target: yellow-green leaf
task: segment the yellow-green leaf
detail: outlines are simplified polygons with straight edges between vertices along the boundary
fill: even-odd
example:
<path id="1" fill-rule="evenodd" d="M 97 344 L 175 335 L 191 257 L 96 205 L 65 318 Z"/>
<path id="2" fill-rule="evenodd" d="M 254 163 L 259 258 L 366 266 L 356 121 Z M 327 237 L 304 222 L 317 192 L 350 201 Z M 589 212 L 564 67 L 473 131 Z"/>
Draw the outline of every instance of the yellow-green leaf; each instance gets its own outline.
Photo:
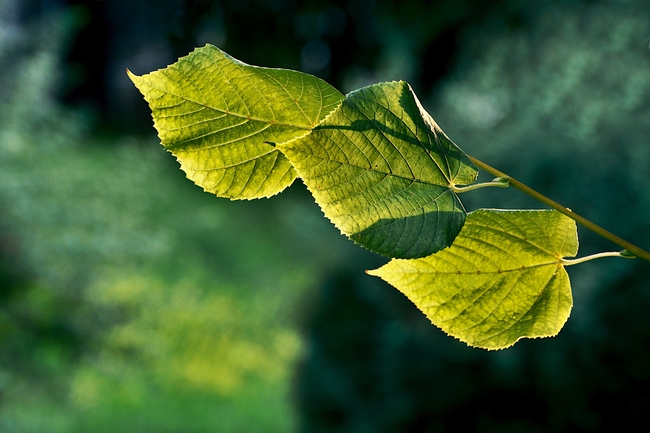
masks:
<path id="1" fill-rule="evenodd" d="M 556 211 L 528 211 L 478 210 L 469 214 L 462 230 L 451 247 L 425 258 L 413 260 L 393 260 L 379 269 L 367 272 L 383 279 L 401 291 L 437 326 L 446 332 L 470 345 L 490 349 L 500 349 L 510 346 L 521 338 L 556 336 L 570 315 L 572 297 L 569 278 L 563 264 L 563 257 L 572 257 L 577 254 L 578 242 L 575 222 Z"/>
<path id="2" fill-rule="evenodd" d="M 469 159 L 444 133 L 422 107 L 409 85 L 404 82 L 390 82 L 370 86 L 350 93 L 339 107 L 335 110 L 309 134 L 277 146 L 288 157 L 326 215 L 341 231 L 359 244 L 373 251 L 390 257 L 405 258 L 423 257 L 450 245 L 459 232 L 465 220 L 466 212 L 452 188 L 457 185 L 469 184 L 476 179 L 477 169 Z"/>
<path id="3" fill-rule="evenodd" d="M 343 95 L 327 83 L 313 76 L 295 71 L 251 66 L 233 58 L 212 45 L 205 45 L 166 68 L 141 76 L 128 74 L 150 105 L 155 125 L 163 145 L 176 156 L 188 177 L 206 190 L 219 196 L 235 199 L 248 199 L 271 196 L 280 192 L 294 181 L 296 173 L 286 157 L 275 148 L 274 143 L 286 141 L 307 133 L 342 101 Z"/>

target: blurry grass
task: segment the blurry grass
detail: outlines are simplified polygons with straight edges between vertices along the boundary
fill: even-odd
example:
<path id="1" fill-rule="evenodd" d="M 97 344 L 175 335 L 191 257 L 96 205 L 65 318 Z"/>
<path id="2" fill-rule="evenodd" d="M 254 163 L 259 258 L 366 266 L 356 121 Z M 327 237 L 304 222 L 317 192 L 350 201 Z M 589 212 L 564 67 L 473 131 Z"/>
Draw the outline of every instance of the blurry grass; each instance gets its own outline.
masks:
<path id="1" fill-rule="evenodd" d="M 232 202 L 206 194 L 187 180 L 155 138 L 93 136 L 84 131 L 87 119 L 82 112 L 63 110 L 51 97 L 58 63 L 55 47 L 38 45 L 38 49 L 11 62 L 22 74 L 0 96 L 0 259 L 0 360 L 0 432 L 249 432 L 292 432 L 296 418 L 289 398 L 292 370 L 302 345 L 294 323 L 307 289 L 316 285 L 324 272 L 357 252 L 326 220 L 300 184 L 269 200 Z"/>
<path id="2" fill-rule="evenodd" d="M 301 342 L 293 323 L 303 292 L 317 283 L 323 271 L 346 256 L 339 246 L 345 244 L 299 187 L 271 200 L 241 203 L 221 200 L 202 192 L 188 181 L 155 141 L 129 138 L 113 144 L 86 137 L 80 142 L 68 142 L 48 153 L 45 145 L 25 139 L 20 145 L 4 142 L 5 155 L 0 172 L 3 230 L 18 248 L 19 262 L 26 271 L 31 286 L 12 294 L 2 309 L 9 326 L 0 335 L 0 350 L 15 349 L 0 385 L 5 397 L 0 409 L 2 431 L 140 431 L 269 431 L 291 431 L 295 420 L 289 396 L 292 367 L 300 352 Z M 32 331 L 27 345 L 21 323 L 22 319 L 44 325 Z M 30 356 L 32 366 L 21 371 L 11 367 Z M 54 330 L 54 337 L 44 340 L 42 329 Z M 60 344 L 68 333 L 75 344 Z M 317 230 L 304 231 L 311 224 Z"/>

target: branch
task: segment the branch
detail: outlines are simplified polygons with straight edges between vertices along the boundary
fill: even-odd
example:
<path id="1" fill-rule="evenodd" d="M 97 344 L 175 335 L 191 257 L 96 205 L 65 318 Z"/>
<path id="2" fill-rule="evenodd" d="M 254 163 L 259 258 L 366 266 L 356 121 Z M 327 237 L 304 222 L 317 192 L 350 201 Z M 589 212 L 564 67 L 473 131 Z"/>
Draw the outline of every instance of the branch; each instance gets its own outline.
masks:
<path id="1" fill-rule="evenodd" d="M 469 156 L 473 163 L 482 169 L 495 176 L 508 179 L 509 185 L 523 192 L 537 200 L 562 213 L 588 229 L 624 248 L 627 252 L 632 254 L 637 257 L 650 261 L 650 253 L 619 237 L 588 220 L 536 191 L 506 174 L 473 157 Z M 629 254 L 624 252 L 621 254 L 629 257 Z"/>

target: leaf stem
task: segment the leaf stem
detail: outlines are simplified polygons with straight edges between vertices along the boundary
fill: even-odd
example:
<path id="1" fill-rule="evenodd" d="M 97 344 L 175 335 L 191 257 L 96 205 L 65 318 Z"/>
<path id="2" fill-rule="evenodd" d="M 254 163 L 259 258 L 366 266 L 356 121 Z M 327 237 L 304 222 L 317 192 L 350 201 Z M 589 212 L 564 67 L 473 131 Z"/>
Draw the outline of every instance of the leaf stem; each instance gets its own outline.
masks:
<path id="1" fill-rule="evenodd" d="M 569 266 L 578 264 L 586 262 L 591 260 L 600 258 L 605 257 L 619 257 L 631 259 L 629 258 L 635 258 L 635 256 L 626 255 L 620 252 L 601 252 L 603 253 L 598 253 L 576 259 L 562 259 L 561 263 L 565 266 Z"/>
<path id="2" fill-rule="evenodd" d="M 638 247 L 606 230 L 554 201 L 504 173 L 473 157 L 468 156 L 474 164 L 492 175 L 508 179 L 510 185 L 539 201 L 558 211 L 567 216 L 588 229 L 624 248 L 628 253 L 624 254 L 616 253 L 618 255 L 625 257 L 629 257 L 630 253 L 637 257 L 650 261 L 650 253 Z"/>
<path id="3" fill-rule="evenodd" d="M 453 185 L 452 184 L 450 188 L 456 193 L 462 193 L 486 187 L 494 187 L 505 188 L 509 186 L 509 180 L 506 178 L 499 178 L 493 179 L 493 181 L 480 183 L 476 184 L 472 184 L 464 187 Z"/>

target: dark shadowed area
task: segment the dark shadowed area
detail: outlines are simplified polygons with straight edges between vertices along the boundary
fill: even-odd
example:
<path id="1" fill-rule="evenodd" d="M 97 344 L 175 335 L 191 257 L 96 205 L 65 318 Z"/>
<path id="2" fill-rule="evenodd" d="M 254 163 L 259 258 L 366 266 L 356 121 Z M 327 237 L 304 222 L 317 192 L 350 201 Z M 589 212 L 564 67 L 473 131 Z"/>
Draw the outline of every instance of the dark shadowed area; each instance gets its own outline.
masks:
<path id="1" fill-rule="evenodd" d="M 208 42 L 249 64 L 296 69 L 319 76 L 345 93 L 379 81 L 407 80 L 437 123 L 464 151 L 509 174 L 640 247 L 650 250 L 650 4 L 645 0 L 598 1 L 360 0 L 169 0 L 0 0 L 0 431 L 5 432 L 446 432 L 605 432 L 629 430 L 644 422 L 650 409 L 650 262 L 607 258 L 569 268 L 575 301 L 570 320 L 557 338 L 521 341 L 508 350 L 490 352 L 471 348 L 439 331 L 397 290 L 363 273 L 388 261 L 345 240 L 324 216 L 300 181 L 272 199 L 239 202 L 215 198 L 186 180 L 174 159 L 158 143 L 147 104 L 125 74 L 127 68 L 139 75 L 165 66 Z M 543 208 L 540 204 L 512 188 L 467 192 L 462 198 L 468 211 L 480 208 Z M 580 228 L 580 256 L 619 248 Z"/>

